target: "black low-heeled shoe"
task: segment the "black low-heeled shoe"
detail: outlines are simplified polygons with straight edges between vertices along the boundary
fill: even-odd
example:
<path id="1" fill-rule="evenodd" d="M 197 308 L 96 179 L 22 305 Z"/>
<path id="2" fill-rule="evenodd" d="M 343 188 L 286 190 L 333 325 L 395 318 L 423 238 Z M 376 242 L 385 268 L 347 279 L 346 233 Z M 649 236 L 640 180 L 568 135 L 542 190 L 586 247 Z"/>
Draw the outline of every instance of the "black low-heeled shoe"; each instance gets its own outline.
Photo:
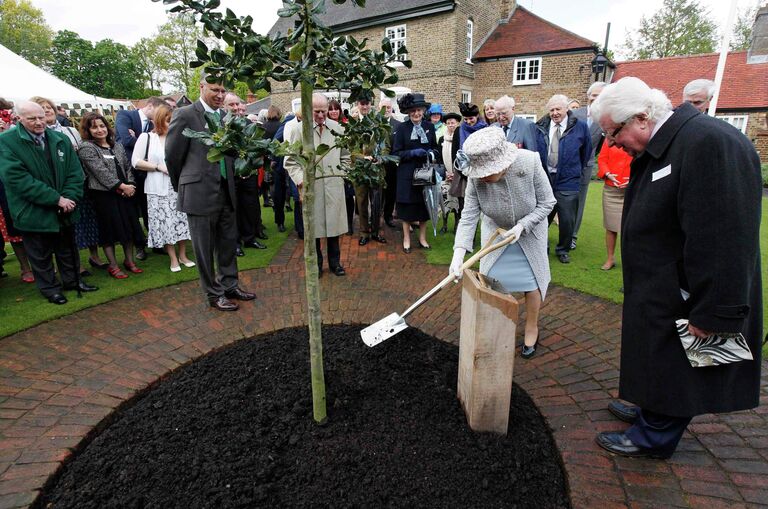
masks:
<path id="1" fill-rule="evenodd" d="M 419 248 L 424 249 L 431 249 L 431 246 L 427 244 L 428 245 L 426 245 L 419 243 Z"/>
<path id="2" fill-rule="evenodd" d="M 90 265 L 90 266 L 94 268 L 105 269 L 109 267 L 109 263 L 105 262 L 99 263 L 96 262 L 91 258 L 89 256 L 88 261 Z"/>
<path id="3" fill-rule="evenodd" d="M 409 247 L 403 247 L 403 252 L 407 254 L 410 254 L 411 252 L 411 248 Z"/>
<path id="4" fill-rule="evenodd" d="M 528 346 L 523 343 L 521 353 L 522 358 L 527 359 L 531 358 L 535 354 L 538 343 L 540 336 L 537 336 L 536 342 L 532 346 Z"/>

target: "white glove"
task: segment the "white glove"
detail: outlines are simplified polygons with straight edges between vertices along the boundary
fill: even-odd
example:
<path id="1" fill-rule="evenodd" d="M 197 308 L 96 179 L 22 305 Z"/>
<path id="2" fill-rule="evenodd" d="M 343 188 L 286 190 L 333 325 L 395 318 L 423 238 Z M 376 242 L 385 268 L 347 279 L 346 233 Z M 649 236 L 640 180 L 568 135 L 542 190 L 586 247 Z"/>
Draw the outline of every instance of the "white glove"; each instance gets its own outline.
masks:
<path id="1" fill-rule="evenodd" d="M 462 279 L 462 274 L 461 268 L 464 261 L 464 257 L 466 253 L 466 250 L 462 248 L 455 248 L 452 260 L 450 266 L 449 270 L 449 274 L 455 275 L 456 280 Z"/>
<path id="2" fill-rule="evenodd" d="M 519 239 L 524 229 L 523 224 L 518 223 L 510 229 L 503 233 L 503 238 L 506 239 L 512 236 L 516 237 L 514 239 Z"/>

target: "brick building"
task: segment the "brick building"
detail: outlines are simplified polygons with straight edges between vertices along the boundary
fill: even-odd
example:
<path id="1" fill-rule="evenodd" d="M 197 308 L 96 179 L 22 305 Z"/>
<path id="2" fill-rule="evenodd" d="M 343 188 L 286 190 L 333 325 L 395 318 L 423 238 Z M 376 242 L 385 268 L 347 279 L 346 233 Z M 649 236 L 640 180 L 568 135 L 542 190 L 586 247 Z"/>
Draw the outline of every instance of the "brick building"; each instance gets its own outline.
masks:
<path id="1" fill-rule="evenodd" d="M 742 131 L 755 145 L 759 153 L 762 163 L 768 163 L 768 60 L 750 59 L 748 50 L 728 53 L 718 102 L 716 116 L 730 123 Z M 675 106 L 681 102 L 684 85 L 695 79 L 702 78 L 714 80 L 718 61 L 719 53 L 699 55 L 663 58 L 659 59 L 618 62 L 616 71 L 613 78 L 614 81 L 626 76 L 634 76 L 640 78 L 650 86 L 664 91 Z"/>
<path id="2" fill-rule="evenodd" d="M 370 0 L 364 10 L 347 5 L 326 4 L 327 12 L 320 18 L 339 35 L 350 35 L 358 39 L 367 38 L 376 48 L 383 37 L 389 37 L 395 46 L 406 45 L 413 68 L 398 68 L 400 80 L 394 89 L 399 93 L 411 91 L 424 93 L 430 101 L 443 104 L 445 111 L 456 111 L 458 101 L 469 101 L 480 105 L 484 99 L 510 94 L 518 101 L 518 114 L 539 117 L 543 112 L 546 100 L 557 92 L 582 100 L 591 81 L 591 61 L 597 51 L 594 43 L 544 20 L 516 4 L 513 0 Z M 288 83 L 274 83 L 271 102 L 287 112 L 300 93 Z M 287 32 L 292 25 L 292 19 L 280 18 L 270 31 L 270 35 Z"/>

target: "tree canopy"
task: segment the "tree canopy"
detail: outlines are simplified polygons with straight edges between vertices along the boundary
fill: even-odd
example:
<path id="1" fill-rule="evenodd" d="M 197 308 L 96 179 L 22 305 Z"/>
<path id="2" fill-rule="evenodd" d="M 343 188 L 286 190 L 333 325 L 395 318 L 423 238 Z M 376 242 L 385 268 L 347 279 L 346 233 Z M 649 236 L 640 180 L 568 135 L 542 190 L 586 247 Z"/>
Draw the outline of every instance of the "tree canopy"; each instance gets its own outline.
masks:
<path id="1" fill-rule="evenodd" d="M 748 49 L 751 43 L 754 25 L 757 12 L 759 5 L 759 1 L 752 6 L 740 12 L 733 28 L 732 39 L 730 43 L 730 49 L 733 51 L 744 50 Z"/>
<path id="2" fill-rule="evenodd" d="M 625 52 L 630 59 L 645 59 L 697 54 L 713 52 L 716 48 L 717 26 L 715 22 L 710 19 L 708 10 L 700 4 L 699 0 L 664 0 L 662 7 L 649 18 L 644 16 L 640 19 L 640 26 L 633 34 L 628 31 L 624 47 Z"/>
<path id="3" fill-rule="evenodd" d="M 48 61 L 53 32 L 47 25 L 42 11 L 34 7 L 29 0 L 0 0 L 0 44 L 38 66 L 43 65 Z"/>

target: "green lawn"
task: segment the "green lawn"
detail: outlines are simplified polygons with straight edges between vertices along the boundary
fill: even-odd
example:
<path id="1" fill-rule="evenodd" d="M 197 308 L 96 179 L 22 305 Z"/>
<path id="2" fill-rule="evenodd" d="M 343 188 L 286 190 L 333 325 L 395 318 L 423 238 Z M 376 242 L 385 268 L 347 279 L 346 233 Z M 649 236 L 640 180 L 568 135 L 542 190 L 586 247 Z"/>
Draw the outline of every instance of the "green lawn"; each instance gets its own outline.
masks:
<path id="1" fill-rule="evenodd" d="M 552 254 L 550 261 L 553 283 L 619 303 L 623 303 L 623 296 L 620 290 L 622 284 L 620 251 L 617 246 L 617 265 L 612 271 L 603 271 L 599 269 L 605 260 L 604 231 L 602 221 L 602 182 L 592 182 L 576 249 L 572 254 L 570 264 L 560 264 Z M 433 238 L 430 230 L 429 240 L 433 248 L 428 255 L 428 263 L 449 265 L 452 255 L 453 237 L 452 228 L 447 235 L 438 233 L 438 238 Z M 768 236 L 765 232 L 768 227 L 768 199 L 763 198 L 762 229 L 760 240 L 763 274 L 763 317 L 768 316 L 768 286 L 765 275 L 768 267 Z M 557 242 L 557 228 L 553 226 L 549 232 L 550 245 L 554 246 Z"/>
<path id="2" fill-rule="evenodd" d="M 105 270 L 94 269 L 87 265 L 88 250 L 80 251 L 81 264 L 94 274 L 86 279 L 89 283 L 99 287 L 99 291 L 86 293 L 79 300 L 75 291 L 65 292 L 69 302 L 61 306 L 50 304 L 42 297 L 34 284 L 29 284 L 21 282 L 19 265 L 12 253 L 11 247 L 8 243 L 5 248 L 9 255 L 6 259 L 5 269 L 9 276 L 0 280 L 0 338 L 37 324 L 115 299 L 136 294 L 146 290 L 167 286 L 198 279 L 197 269 L 183 267 L 180 273 L 172 273 L 169 269 L 169 258 L 164 255 L 151 253 L 146 261 L 137 263 L 146 272 L 137 275 L 129 274 L 130 278 L 123 280 L 116 280 L 109 276 Z M 267 266 L 293 230 L 293 212 L 286 213 L 286 233 L 279 233 L 274 223 L 274 216 L 272 208 L 262 208 L 263 221 L 266 226 L 269 239 L 263 242 L 269 247 L 265 250 L 245 249 L 246 256 L 238 258 L 238 266 L 240 270 L 259 268 Z M 193 259 L 192 246 L 188 243 L 188 255 Z M 118 247 L 118 261 L 122 262 L 122 249 Z"/>

